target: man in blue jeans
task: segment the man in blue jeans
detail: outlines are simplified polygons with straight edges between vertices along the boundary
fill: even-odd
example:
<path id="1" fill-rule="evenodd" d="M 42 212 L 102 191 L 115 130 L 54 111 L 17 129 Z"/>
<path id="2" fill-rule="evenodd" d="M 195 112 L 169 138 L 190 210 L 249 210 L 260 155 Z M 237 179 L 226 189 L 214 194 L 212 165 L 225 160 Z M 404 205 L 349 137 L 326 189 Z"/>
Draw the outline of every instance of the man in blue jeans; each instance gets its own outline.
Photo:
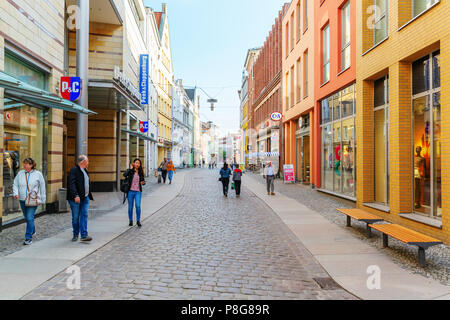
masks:
<path id="1" fill-rule="evenodd" d="M 92 237 L 88 236 L 87 225 L 89 204 L 90 200 L 94 200 L 91 193 L 89 174 L 87 170 L 89 163 L 88 157 L 84 155 L 80 155 L 77 160 L 77 166 L 73 167 L 70 172 L 68 178 L 68 184 L 67 197 L 72 213 L 73 237 L 72 241 L 74 242 L 78 240 L 79 235 L 81 235 L 81 241 L 86 242 L 92 241 Z"/>

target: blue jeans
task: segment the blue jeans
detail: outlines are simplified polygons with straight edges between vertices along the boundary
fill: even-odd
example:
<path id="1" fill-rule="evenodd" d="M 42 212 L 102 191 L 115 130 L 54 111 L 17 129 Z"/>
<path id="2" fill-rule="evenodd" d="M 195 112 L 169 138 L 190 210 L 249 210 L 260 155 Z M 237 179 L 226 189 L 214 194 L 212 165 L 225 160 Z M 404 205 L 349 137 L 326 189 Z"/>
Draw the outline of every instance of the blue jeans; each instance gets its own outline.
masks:
<path id="1" fill-rule="evenodd" d="M 34 216 L 37 209 L 37 207 L 26 207 L 25 205 L 25 201 L 20 201 L 20 205 L 25 219 L 27 224 L 26 229 L 25 239 L 28 240 L 32 240 L 32 235 L 33 235 L 35 231 Z"/>
<path id="2" fill-rule="evenodd" d="M 128 209 L 129 221 L 132 222 L 133 220 L 133 206 L 135 202 L 136 209 L 137 221 L 141 222 L 140 221 L 141 215 L 141 202 L 142 194 L 141 192 L 133 191 L 129 191 L 128 196 Z"/>
<path id="3" fill-rule="evenodd" d="M 74 237 L 78 237 L 81 233 L 81 238 L 86 238 L 88 235 L 87 228 L 88 216 L 89 202 L 89 198 L 87 197 L 79 203 L 69 200 L 69 204 L 71 208 L 72 213 L 72 217 L 73 233 Z"/>
<path id="4" fill-rule="evenodd" d="M 174 173 L 173 171 L 168 171 L 168 175 L 169 181 L 172 181 Z"/>

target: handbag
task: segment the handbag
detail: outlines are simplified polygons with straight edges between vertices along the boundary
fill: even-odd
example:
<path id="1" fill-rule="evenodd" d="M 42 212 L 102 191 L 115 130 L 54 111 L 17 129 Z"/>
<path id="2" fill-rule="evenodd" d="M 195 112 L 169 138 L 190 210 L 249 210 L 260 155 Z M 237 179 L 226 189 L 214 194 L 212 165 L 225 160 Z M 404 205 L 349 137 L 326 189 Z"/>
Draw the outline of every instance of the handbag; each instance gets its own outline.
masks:
<path id="1" fill-rule="evenodd" d="M 121 180 L 120 187 L 120 191 L 124 193 L 128 193 L 130 188 L 130 187 L 128 179 L 123 179 L 125 180 Z"/>
<path id="2" fill-rule="evenodd" d="M 233 181 L 231 185 L 231 189 L 234 190 L 235 190 L 235 182 Z"/>
<path id="3" fill-rule="evenodd" d="M 223 178 L 221 177 L 217 180 L 221 182 L 223 181 Z"/>
<path id="4" fill-rule="evenodd" d="M 28 178 L 26 178 L 27 187 L 27 191 L 26 195 L 25 204 L 26 207 L 37 207 L 40 205 L 39 196 L 37 192 L 35 190 L 31 191 L 30 192 L 29 185 L 29 181 L 30 173 L 28 173 Z M 38 191 L 40 188 L 39 186 L 39 188 Z"/>

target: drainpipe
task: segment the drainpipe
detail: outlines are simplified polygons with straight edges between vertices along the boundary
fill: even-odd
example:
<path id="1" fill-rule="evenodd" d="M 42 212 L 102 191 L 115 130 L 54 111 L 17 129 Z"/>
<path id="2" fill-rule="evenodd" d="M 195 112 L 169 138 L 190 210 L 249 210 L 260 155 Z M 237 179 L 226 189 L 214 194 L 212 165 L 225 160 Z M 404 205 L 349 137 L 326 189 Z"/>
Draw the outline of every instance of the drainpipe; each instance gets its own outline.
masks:
<path id="1" fill-rule="evenodd" d="M 88 95 L 89 75 L 88 71 L 89 63 L 89 26 L 90 4 L 90 0 L 77 0 L 77 5 L 80 11 L 79 17 L 79 21 L 77 21 L 77 32 L 76 36 L 77 54 L 76 58 L 77 64 L 77 76 L 81 78 L 82 82 L 82 96 L 79 101 L 80 105 L 85 108 L 88 108 Z M 76 152 L 76 159 L 81 154 L 88 155 L 88 116 L 84 114 L 78 114 L 76 119 L 77 125 Z"/>

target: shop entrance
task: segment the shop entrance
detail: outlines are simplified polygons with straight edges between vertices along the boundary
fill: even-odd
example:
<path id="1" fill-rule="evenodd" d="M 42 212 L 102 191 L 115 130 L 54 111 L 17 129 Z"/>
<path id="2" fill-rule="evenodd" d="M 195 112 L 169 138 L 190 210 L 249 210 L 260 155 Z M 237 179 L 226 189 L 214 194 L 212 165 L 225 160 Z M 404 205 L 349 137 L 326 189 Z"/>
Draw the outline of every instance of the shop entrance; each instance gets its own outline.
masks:
<path id="1" fill-rule="evenodd" d="M 310 184 L 310 135 L 304 135 L 306 136 L 297 137 L 297 152 L 296 166 L 297 164 L 296 173 L 296 177 L 298 181 L 304 184 Z"/>

